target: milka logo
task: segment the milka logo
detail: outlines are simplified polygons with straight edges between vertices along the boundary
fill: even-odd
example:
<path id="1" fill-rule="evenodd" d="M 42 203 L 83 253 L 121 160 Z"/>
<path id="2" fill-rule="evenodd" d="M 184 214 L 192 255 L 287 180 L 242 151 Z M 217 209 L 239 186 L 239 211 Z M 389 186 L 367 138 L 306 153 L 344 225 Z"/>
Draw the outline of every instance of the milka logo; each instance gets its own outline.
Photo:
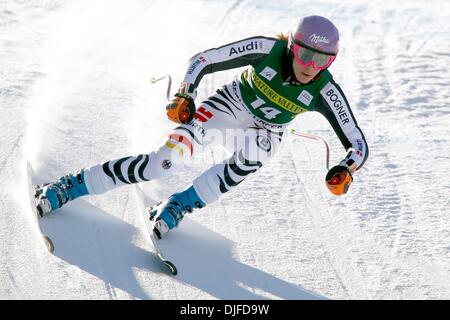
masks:
<path id="1" fill-rule="evenodd" d="M 319 43 L 324 43 L 329 44 L 330 42 L 330 40 L 324 36 L 317 36 L 316 34 L 312 34 L 309 38 L 311 42 L 318 44 Z"/>
<path id="2" fill-rule="evenodd" d="M 244 53 L 244 52 L 262 48 L 262 42 L 254 41 L 250 43 L 249 44 L 240 46 L 236 48 L 235 47 L 231 47 L 229 54 L 229 56 L 231 56 L 235 54 Z"/>

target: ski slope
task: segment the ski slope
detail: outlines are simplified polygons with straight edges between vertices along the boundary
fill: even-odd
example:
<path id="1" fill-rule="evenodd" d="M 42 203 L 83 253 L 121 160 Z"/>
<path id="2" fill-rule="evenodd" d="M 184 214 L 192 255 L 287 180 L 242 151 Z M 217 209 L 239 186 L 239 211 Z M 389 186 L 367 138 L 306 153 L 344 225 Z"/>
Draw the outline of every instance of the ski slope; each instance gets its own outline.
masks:
<path id="1" fill-rule="evenodd" d="M 137 0 L 43 1 L 0 0 L 0 299 L 411 299 L 450 299 L 450 92 L 450 5 L 448 1 L 337 1 L 271 1 L 249 0 L 225 1 L 149 1 Z M 173 126 L 165 117 L 165 81 L 150 85 L 150 77 L 172 74 L 175 86 L 182 80 L 189 58 L 197 52 L 254 35 L 269 35 L 288 30 L 302 15 L 321 14 L 335 22 L 341 33 L 341 52 L 330 69 L 345 92 L 370 147 L 370 156 L 365 166 L 356 176 L 348 195 L 336 199 L 324 188 L 325 154 L 321 144 L 287 135 L 273 161 L 213 204 L 189 216 L 195 232 L 189 240 L 192 248 L 191 258 L 174 278 L 161 266 L 145 236 L 133 187 L 124 187 L 100 196 L 91 196 L 72 203 L 41 223 L 56 245 L 54 256 L 40 248 L 28 209 L 24 159 L 30 159 L 41 182 L 52 180 L 74 170 L 119 157 L 151 151 L 159 145 Z M 224 155 L 215 148 L 171 178 L 142 185 L 154 199 L 162 199 L 190 183 L 192 179 Z M 302 132 L 319 135 L 327 139 L 332 146 L 331 165 L 335 164 L 346 154 L 324 117 L 311 113 L 299 116 L 291 126 Z M 200 85 L 198 102 L 231 78 L 238 69 L 206 76 Z"/>

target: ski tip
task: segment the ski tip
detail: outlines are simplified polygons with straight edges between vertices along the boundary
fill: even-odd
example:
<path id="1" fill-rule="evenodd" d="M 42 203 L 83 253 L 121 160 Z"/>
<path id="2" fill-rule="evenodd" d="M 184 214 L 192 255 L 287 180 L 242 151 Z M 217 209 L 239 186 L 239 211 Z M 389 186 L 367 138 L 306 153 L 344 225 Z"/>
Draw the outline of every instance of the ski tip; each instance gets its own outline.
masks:
<path id="1" fill-rule="evenodd" d="M 162 239 L 160 231 L 155 227 L 153 229 L 153 233 L 157 238 L 157 239 L 161 240 Z"/>
<path id="2" fill-rule="evenodd" d="M 51 239 L 47 236 L 43 235 L 43 238 L 46 246 L 49 252 L 52 253 L 54 252 L 54 245 Z"/>
<path id="3" fill-rule="evenodd" d="M 29 160 L 26 160 L 26 169 L 27 175 L 32 176 L 33 174 L 33 168 Z"/>
<path id="4" fill-rule="evenodd" d="M 178 273 L 177 269 L 173 263 L 167 260 L 163 261 L 165 265 L 166 265 L 170 272 L 173 276 L 176 276 Z"/>
<path id="5" fill-rule="evenodd" d="M 43 218 L 43 212 L 41 207 L 39 206 L 41 205 L 37 205 L 36 207 L 38 216 L 38 218 Z"/>

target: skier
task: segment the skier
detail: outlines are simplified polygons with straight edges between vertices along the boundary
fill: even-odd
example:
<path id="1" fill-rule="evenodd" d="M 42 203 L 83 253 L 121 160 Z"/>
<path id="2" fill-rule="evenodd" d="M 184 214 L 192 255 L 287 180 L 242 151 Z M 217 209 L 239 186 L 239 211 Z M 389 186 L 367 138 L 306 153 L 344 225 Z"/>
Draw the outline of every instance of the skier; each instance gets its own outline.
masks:
<path id="1" fill-rule="evenodd" d="M 202 52 L 193 57 L 178 91 L 166 108 L 168 118 L 179 124 L 169 136 L 167 142 L 157 150 L 150 153 L 127 157 L 88 167 L 75 174 L 65 175 L 55 182 L 36 187 L 36 203 L 40 215 L 44 216 L 63 206 L 67 202 L 89 194 L 101 194 L 120 186 L 163 178 L 175 172 L 180 164 L 216 141 L 219 133 L 225 135 L 231 130 L 235 130 L 233 136 L 233 155 L 222 163 L 214 165 L 197 177 L 187 189 L 173 194 L 168 199 L 152 209 L 150 214 L 154 222 L 154 233 L 160 237 L 178 225 L 185 214 L 213 202 L 240 183 L 250 174 L 255 172 L 270 160 L 277 150 L 286 127 L 298 114 L 308 111 L 317 111 L 324 115 L 331 125 L 347 152 L 346 156 L 335 166 L 329 170 L 325 178 L 326 186 L 335 195 L 341 195 L 347 192 L 356 171 L 362 167 L 368 156 L 368 148 L 365 138 L 354 117 L 344 93 L 334 81 L 328 68 L 335 60 L 339 47 L 339 32 L 332 22 L 322 16 L 309 16 L 301 19 L 289 32 L 288 36 L 281 34 L 275 38 L 263 37 L 253 37 Z M 196 107 L 194 102 L 198 85 L 205 74 L 244 66 L 249 67 Z M 219 143 L 225 145 L 229 139 L 225 139 Z"/>

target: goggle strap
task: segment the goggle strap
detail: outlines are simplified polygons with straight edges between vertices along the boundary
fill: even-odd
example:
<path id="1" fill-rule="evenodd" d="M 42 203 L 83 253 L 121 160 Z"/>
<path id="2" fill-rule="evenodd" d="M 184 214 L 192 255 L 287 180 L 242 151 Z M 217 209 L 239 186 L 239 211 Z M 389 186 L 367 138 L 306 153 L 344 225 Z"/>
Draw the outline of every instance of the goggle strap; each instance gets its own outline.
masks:
<path id="1" fill-rule="evenodd" d="M 300 46 L 308 49 L 317 53 L 323 54 L 327 55 L 336 56 L 336 53 L 329 53 L 321 51 L 315 48 L 309 46 L 297 40 L 294 40 L 294 43 Z"/>

